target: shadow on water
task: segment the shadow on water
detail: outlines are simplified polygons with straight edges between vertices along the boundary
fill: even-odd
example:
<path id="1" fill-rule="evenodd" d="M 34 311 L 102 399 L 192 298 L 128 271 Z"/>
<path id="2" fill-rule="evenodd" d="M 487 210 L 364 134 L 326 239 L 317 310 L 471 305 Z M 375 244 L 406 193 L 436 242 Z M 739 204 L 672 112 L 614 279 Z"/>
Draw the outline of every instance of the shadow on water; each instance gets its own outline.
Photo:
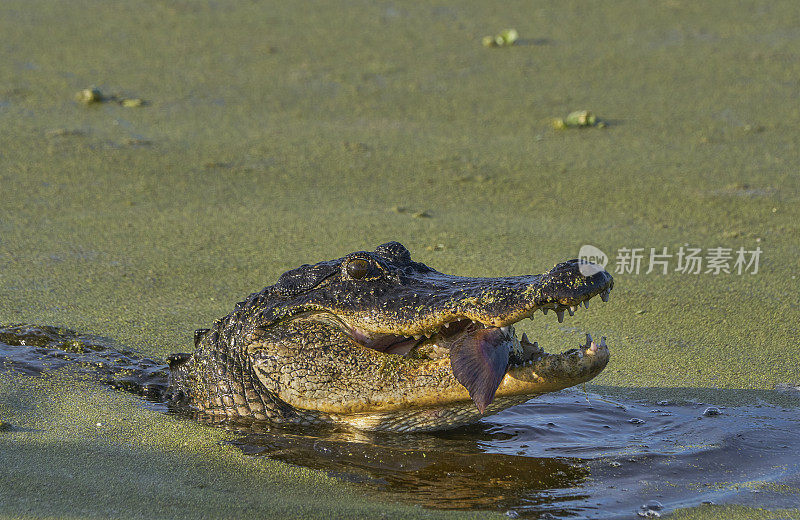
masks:
<path id="1" fill-rule="evenodd" d="M 505 511 L 512 518 L 626 518 L 663 515 L 674 509 L 708 503 L 737 504 L 774 509 L 796 507 L 800 478 L 800 399 L 796 390 L 776 391 L 594 387 L 590 394 L 574 390 L 543 396 L 490 417 L 473 426 L 435 434 L 375 434 L 342 430 L 282 427 L 266 424 L 215 424 L 236 433 L 231 443 L 247 454 L 319 470 L 392 498 L 440 509 L 491 509 Z M 47 327 L 26 328 L 0 328 L 0 371 L 10 369 L 31 375 L 68 366 L 80 373 L 91 373 L 109 385 L 144 395 L 153 403 L 166 388 L 166 374 L 162 364 L 113 347 L 108 340 Z"/>

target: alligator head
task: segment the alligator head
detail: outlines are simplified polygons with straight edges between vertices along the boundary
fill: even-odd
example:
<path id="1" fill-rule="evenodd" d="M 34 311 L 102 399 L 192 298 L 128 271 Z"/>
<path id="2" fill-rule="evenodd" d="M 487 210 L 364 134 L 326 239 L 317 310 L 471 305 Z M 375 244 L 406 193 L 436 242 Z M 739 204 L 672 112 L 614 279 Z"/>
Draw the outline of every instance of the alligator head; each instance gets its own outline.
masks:
<path id="1" fill-rule="evenodd" d="M 549 354 L 525 336 L 517 339 L 513 323 L 553 310 L 559 321 L 598 294 L 605 302 L 613 285 L 612 277 L 600 268 L 588 277 L 582 274 L 577 259 L 559 264 L 545 274 L 496 278 L 472 278 L 447 275 L 412 260 L 408 249 L 393 241 L 371 252 L 359 251 L 334 260 L 299 267 L 283 274 L 275 284 L 239 303 L 232 313 L 196 335 L 196 351 L 191 355 L 174 355 L 170 360 L 176 394 L 195 408 L 208 414 L 300 423 L 344 423 L 361 429 L 403 431 L 435 430 L 462 425 L 544 393 L 562 389 L 593 379 L 606 365 L 610 356 L 604 341 L 596 344 L 588 334 L 585 344 L 558 354 Z"/>

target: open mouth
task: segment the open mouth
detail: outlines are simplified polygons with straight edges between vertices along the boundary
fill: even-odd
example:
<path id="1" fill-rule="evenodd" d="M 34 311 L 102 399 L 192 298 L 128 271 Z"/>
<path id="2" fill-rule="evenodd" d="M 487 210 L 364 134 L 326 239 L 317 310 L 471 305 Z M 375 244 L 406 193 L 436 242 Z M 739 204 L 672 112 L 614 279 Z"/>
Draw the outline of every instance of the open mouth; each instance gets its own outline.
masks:
<path id="1" fill-rule="evenodd" d="M 401 334 L 373 333 L 348 325 L 350 335 L 363 346 L 391 355 L 405 356 L 418 359 L 438 360 L 449 358 L 454 376 L 469 392 L 470 396 L 482 413 L 491 402 L 506 373 L 534 365 L 549 355 L 535 341 L 531 342 L 524 333 L 519 339 L 512 324 L 527 318 L 533 319 L 537 311 L 541 311 L 544 316 L 553 311 L 559 323 L 563 322 L 566 315 L 573 316 L 579 307 L 583 306 L 588 309 L 588 301 L 598 294 L 603 302 L 608 302 L 611 284 L 594 292 L 575 297 L 535 305 L 521 314 L 516 313 L 514 321 L 499 327 L 471 317 L 448 314 L 419 333 L 406 336 Z M 557 355 L 564 358 L 574 355 L 583 356 L 595 356 L 598 352 L 607 348 L 603 337 L 598 344 L 587 333 L 585 344 Z M 486 322 L 501 323 L 505 321 L 495 317 Z"/>

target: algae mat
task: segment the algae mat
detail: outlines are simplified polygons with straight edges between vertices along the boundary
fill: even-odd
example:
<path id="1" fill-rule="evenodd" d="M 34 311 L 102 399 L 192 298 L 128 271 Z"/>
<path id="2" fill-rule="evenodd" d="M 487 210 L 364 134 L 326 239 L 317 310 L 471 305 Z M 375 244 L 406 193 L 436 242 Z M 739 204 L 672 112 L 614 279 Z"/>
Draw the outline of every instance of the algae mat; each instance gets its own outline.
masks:
<path id="1" fill-rule="evenodd" d="M 494 276 L 542 271 L 591 244 L 608 254 L 611 269 L 623 265 L 625 249 L 643 248 L 641 272 L 617 274 L 611 303 L 579 313 L 562 328 L 552 317 L 522 328 L 550 350 L 572 345 L 585 329 L 606 335 L 615 357 L 597 383 L 612 387 L 762 389 L 800 384 L 798 269 L 800 265 L 798 183 L 800 11 L 794 2 L 549 2 L 494 5 L 453 3 L 49 2 L 7 0 L 0 10 L 0 322 L 48 323 L 106 336 L 155 358 L 187 348 L 194 330 L 229 312 L 234 302 L 272 282 L 287 268 L 400 239 L 419 259 L 447 273 Z M 261 463 L 240 486 L 233 475 L 249 461 L 216 445 L 218 433 L 189 427 L 88 385 L 85 399 L 60 385 L 3 376 L 3 418 L 28 433 L 2 436 L 5 472 L 32 484 L 35 460 L 47 468 L 97 453 L 87 478 L 117 475 L 125 456 L 163 462 L 140 478 L 175 482 L 197 464 L 227 476 L 219 494 L 184 485 L 173 489 L 190 497 L 181 506 L 186 517 L 253 493 L 260 487 L 308 506 L 301 514 L 276 498 L 257 505 L 275 516 L 368 515 L 379 509 L 390 515 L 434 515 L 427 511 L 366 501 L 357 489 L 336 484 L 288 466 Z M 14 501 L 6 516 L 108 516 L 75 478 L 50 479 L 51 500 Z M 102 442 L 87 433 L 89 412 L 99 406 L 115 417 L 135 417 L 143 437 L 106 436 Z M 680 247 L 700 249 L 707 262 L 715 248 L 731 249 L 730 273 L 676 271 Z M 113 516 L 174 516 L 177 509 L 149 508 L 130 493 L 107 494 Z M 556 131 L 551 121 L 579 108 L 594 111 L 608 126 Z M 480 39 L 513 26 L 521 38 L 511 47 L 486 48 Z M 738 249 L 761 252 L 757 274 L 734 269 Z M 668 275 L 648 270 L 650 250 L 670 254 Z M 73 96 L 94 84 L 108 100 L 86 106 Z M 175 450 L 185 437 L 204 451 Z M 34 412 L 55 392 L 51 413 Z M 4 484 L 3 499 L 22 493 Z M 342 501 L 317 498 L 340 493 Z"/>

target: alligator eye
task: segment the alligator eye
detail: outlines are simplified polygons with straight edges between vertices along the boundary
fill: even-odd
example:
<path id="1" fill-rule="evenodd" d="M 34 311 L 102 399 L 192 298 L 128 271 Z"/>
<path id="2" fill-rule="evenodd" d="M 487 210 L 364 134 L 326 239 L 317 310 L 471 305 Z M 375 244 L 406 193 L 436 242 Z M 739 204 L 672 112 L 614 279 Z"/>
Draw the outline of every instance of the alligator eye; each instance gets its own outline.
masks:
<path id="1" fill-rule="evenodd" d="M 367 274 L 369 270 L 369 262 L 366 260 L 357 258 L 352 260 L 347 264 L 346 269 L 348 275 L 353 279 L 360 279 L 364 278 Z"/>

